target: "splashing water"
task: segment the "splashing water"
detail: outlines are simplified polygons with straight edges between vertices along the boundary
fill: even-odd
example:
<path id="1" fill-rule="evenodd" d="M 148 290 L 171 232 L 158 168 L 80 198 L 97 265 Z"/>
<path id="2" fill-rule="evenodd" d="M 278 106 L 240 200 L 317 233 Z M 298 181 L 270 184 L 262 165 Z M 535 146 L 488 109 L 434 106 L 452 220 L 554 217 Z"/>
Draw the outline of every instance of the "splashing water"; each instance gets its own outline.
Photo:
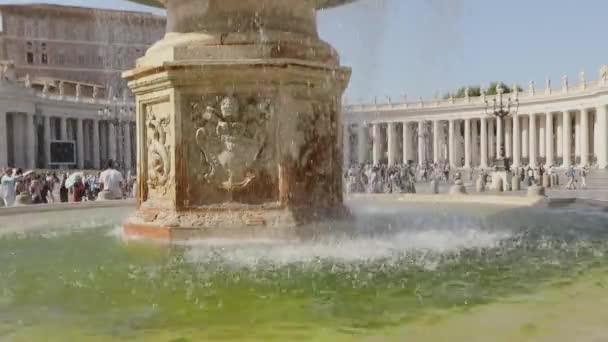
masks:
<path id="1" fill-rule="evenodd" d="M 198 241 L 168 246 L 124 239 L 116 228 L 119 221 L 108 224 L 102 217 L 123 218 L 128 212 L 109 209 L 87 212 L 87 223 L 67 229 L 58 225 L 50 230 L 29 229 L 23 224 L 22 231 L 4 234 L 0 239 L 0 339 L 31 340 L 174 340 L 235 340 L 352 339 L 402 326 L 416 326 L 426 318 L 449 309 L 492 303 L 508 296 L 524 295 L 548 283 L 562 282 L 599 267 L 607 261 L 608 235 L 604 226 L 608 215 L 602 211 L 530 209 L 505 210 L 489 207 L 469 209 L 465 207 L 420 206 L 404 208 L 397 205 L 360 203 L 351 205 L 357 217 L 356 224 L 341 228 L 336 222 L 331 231 L 313 240 L 299 242 L 259 241 Z"/>

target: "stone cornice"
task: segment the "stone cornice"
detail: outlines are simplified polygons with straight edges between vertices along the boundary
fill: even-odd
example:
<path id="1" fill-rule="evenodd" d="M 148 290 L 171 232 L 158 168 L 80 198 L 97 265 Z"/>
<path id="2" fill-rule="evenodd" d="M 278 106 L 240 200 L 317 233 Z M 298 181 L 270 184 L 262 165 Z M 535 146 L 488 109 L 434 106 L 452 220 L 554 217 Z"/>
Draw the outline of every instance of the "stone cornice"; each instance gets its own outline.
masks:
<path id="1" fill-rule="evenodd" d="M 441 119 L 460 118 L 471 118 L 485 116 L 486 101 L 491 104 L 496 96 L 482 96 L 476 97 L 455 99 L 423 100 L 416 102 L 360 104 L 346 105 L 344 109 L 346 122 L 364 122 L 397 121 L 427 119 L 434 119 L 431 117 L 442 115 Z M 608 104 L 608 79 L 581 83 L 559 89 L 535 89 L 516 93 L 504 94 L 503 99 L 517 99 L 519 103 L 518 114 L 523 114 L 561 111 L 566 110 L 578 110 L 595 106 L 604 98 L 603 104 Z"/>

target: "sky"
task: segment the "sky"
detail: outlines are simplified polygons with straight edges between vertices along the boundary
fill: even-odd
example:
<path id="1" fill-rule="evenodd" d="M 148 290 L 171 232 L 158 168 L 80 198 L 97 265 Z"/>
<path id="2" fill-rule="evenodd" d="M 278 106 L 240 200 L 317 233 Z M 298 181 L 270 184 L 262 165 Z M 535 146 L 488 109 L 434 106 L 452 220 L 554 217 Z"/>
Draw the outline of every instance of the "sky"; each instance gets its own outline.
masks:
<path id="1" fill-rule="evenodd" d="M 608 12 L 608 0 L 360 0 L 353 4 L 321 12 L 319 16 L 320 35 L 340 51 L 343 64 L 353 68 L 353 76 L 346 94 L 348 102 L 370 102 L 375 96 L 381 100 L 390 95 L 394 102 L 406 95 L 411 102 L 421 97 L 430 98 L 465 85 L 483 85 L 495 80 L 520 84 L 525 90 L 530 80 L 534 80 L 538 87 L 543 87 L 548 76 L 555 86 L 560 84 L 562 75 L 568 74 L 571 84 L 577 81 L 579 72 L 585 71 L 588 80 L 597 79 L 600 66 L 608 63 L 608 45 L 605 38 L 607 22 L 605 16 Z M 42 2 L 108 8 L 154 11 L 150 8 L 132 4 L 122 0 L 34 0 Z M 0 3 L 29 3 L 29 0 L 0 1 Z"/>

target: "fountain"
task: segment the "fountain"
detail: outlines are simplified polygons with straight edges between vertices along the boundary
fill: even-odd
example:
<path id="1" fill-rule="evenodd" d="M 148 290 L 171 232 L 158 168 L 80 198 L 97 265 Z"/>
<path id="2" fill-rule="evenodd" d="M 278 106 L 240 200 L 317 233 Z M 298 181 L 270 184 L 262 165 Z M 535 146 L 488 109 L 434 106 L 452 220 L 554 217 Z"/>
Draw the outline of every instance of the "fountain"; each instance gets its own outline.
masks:
<path id="1" fill-rule="evenodd" d="M 134 69 L 125 73 L 137 102 L 139 210 L 124 226 L 129 234 L 166 239 L 179 239 L 193 237 L 285 237 L 297 234 L 297 228 L 309 223 L 344 215 L 342 192 L 342 151 L 341 98 L 350 77 L 350 69 L 340 66 L 338 55 L 330 45 L 319 39 L 316 24 L 316 9 L 336 6 L 349 1 L 311 0 L 181 0 L 141 1 L 136 2 L 167 7 L 167 36 L 150 48 Z"/>
<path id="2" fill-rule="evenodd" d="M 345 202 L 356 220 L 309 240 L 291 241 L 246 239 L 276 229 L 277 234 L 342 207 L 334 153 L 340 153 L 334 123 L 340 118 L 338 98 L 348 78 L 348 71 L 338 66 L 336 54 L 310 31 L 306 40 L 298 39 L 307 25 L 291 24 L 302 29 L 283 35 L 275 32 L 280 22 L 267 22 L 257 35 L 242 31 L 215 36 L 213 29 L 202 33 L 168 33 L 127 76 L 137 95 L 140 145 L 138 160 L 141 174 L 139 208 L 123 230 L 122 223 L 133 211 L 119 202 L 50 208 L 0 210 L 0 341 L 179 341 L 310 340 L 329 341 L 374 340 L 457 341 L 569 341 L 602 340 L 606 335 L 608 263 L 608 212 L 601 206 L 566 205 L 559 208 L 536 208 L 457 203 L 407 203 L 387 197 L 353 199 Z M 286 7 L 274 8 L 270 4 L 291 3 L 295 13 L 313 11 L 314 1 L 287 1 L 220 0 L 206 1 L 201 10 L 219 10 L 211 4 L 241 4 L 264 3 L 273 14 L 289 13 Z M 206 238 L 159 246 L 132 235 L 164 238 L 201 236 Z M 227 236 L 231 230 L 244 239 L 206 239 Z M 328 169 L 317 169 L 316 161 L 330 161 Z M 236 151 L 250 162 L 234 161 Z M 192 26 L 203 26 L 202 22 L 191 20 Z M 291 129 L 281 134 L 284 124 Z"/>

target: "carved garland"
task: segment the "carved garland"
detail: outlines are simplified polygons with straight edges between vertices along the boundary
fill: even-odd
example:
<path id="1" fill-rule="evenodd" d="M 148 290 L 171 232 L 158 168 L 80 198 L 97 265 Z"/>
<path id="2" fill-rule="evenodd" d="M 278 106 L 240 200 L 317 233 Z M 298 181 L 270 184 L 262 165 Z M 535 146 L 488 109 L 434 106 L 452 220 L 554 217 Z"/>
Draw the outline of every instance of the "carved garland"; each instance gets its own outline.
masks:
<path id="1" fill-rule="evenodd" d="M 162 195 L 166 194 L 168 189 L 167 185 L 170 177 L 171 166 L 170 159 L 170 149 L 167 140 L 168 129 L 170 122 L 170 118 L 166 115 L 158 115 L 153 111 L 153 107 L 149 106 L 146 115 L 147 139 L 148 177 L 147 183 L 149 188 L 158 192 Z"/>

